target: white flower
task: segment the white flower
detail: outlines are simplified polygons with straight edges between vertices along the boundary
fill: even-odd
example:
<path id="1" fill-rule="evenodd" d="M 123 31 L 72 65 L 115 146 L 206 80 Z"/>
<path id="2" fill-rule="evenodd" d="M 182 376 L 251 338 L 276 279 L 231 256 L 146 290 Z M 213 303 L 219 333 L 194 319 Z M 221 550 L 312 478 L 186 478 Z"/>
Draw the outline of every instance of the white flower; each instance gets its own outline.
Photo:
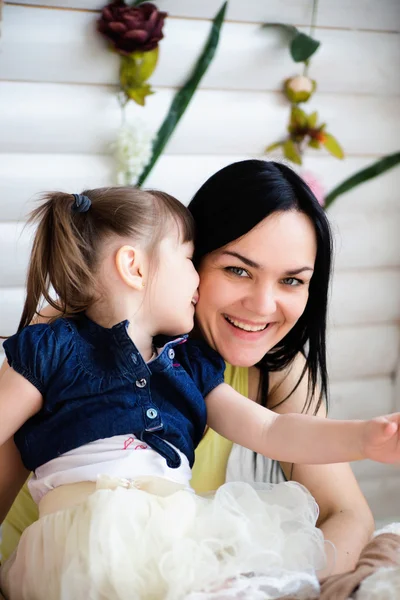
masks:
<path id="1" fill-rule="evenodd" d="M 137 120 L 133 126 L 126 123 L 122 125 L 118 132 L 116 142 L 114 145 L 115 153 L 115 157 L 117 165 L 116 177 L 118 185 L 135 185 L 144 168 L 149 162 L 152 156 L 152 152 L 154 135 L 142 121 Z"/>
<path id="2" fill-rule="evenodd" d="M 288 87 L 295 93 L 300 92 L 312 93 L 313 89 L 314 89 L 313 82 L 311 79 L 305 76 L 300 75 L 292 78 L 287 82 Z"/>

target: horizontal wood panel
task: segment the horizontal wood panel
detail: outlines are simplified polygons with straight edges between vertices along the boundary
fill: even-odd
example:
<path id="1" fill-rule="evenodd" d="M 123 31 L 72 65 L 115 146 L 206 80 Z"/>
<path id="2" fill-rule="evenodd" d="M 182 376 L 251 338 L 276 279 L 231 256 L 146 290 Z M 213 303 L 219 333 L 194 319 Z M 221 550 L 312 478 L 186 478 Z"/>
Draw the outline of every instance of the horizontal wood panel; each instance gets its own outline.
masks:
<path id="1" fill-rule="evenodd" d="M 384 311 L 386 318 L 398 318 L 396 304 L 398 296 L 398 275 L 393 269 L 400 266 L 400 238 L 398 234 L 400 223 L 400 210 L 395 213 L 386 215 L 378 213 L 369 218 L 352 220 L 350 215 L 347 223 L 344 218 L 339 229 L 335 230 L 336 248 L 335 260 L 336 271 L 351 270 L 348 275 L 339 275 L 339 290 L 333 292 L 334 301 L 338 307 L 331 314 L 333 323 L 343 323 L 340 306 L 342 301 L 346 301 L 347 295 L 353 293 L 352 274 L 355 269 L 388 268 L 387 272 L 361 284 L 354 283 L 357 288 L 349 305 L 349 318 L 364 322 L 365 311 L 360 306 L 369 304 L 367 311 L 368 318 L 372 318 L 373 322 L 381 321 L 380 310 Z M 28 258 L 30 230 L 14 222 L 0 223 L 0 285 L 21 285 Z M 373 289 L 374 283 L 388 285 L 380 292 Z M 383 295 L 385 292 L 393 297 L 384 299 Z"/>
<path id="2" fill-rule="evenodd" d="M 121 120 L 121 116 L 116 96 L 110 88 L 88 86 L 2 82 L 0 86 L 0 152 L 23 153 L 55 153 L 104 154 L 109 153 Z M 258 155 L 263 153 L 266 145 L 284 136 L 288 115 L 288 106 L 280 94 L 265 92 L 244 92 L 200 90 L 195 96 L 166 149 L 166 154 L 217 154 L 232 155 L 245 154 Z M 397 151 L 400 137 L 400 104 L 396 97 L 346 96 L 321 95 L 310 109 L 317 108 L 329 124 L 329 129 L 338 137 L 347 153 L 378 155 Z M 145 111 L 133 103 L 128 107 L 127 118 L 132 123 L 138 119 L 145 119 L 149 127 L 156 132 L 168 110 L 173 96 L 172 90 L 163 89 L 150 97 Z M 310 150 L 310 157 L 317 152 Z"/>
<path id="3" fill-rule="evenodd" d="M 7 24 L 3 32 L 0 59 L 0 79 L 22 81 L 117 84 L 119 59 L 117 55 L 108 51 L 107 45 L 96 31 L 96 14 L 80 12 L 63 12 L 62 20 L 58 11 L 8 5 L 4 10 L 4 19 Z M 400 94 L 400 79 L 397 75 L 396 66 L 400 61 L 400 35 L 371 32 L 320 30 L 317 35 L 322 45 L 311 62 L 310 76 L 317 78 L 319 92 L 385 95 Z M 202 87 L 214 89 L 280 90 L 284 79 L 301 71 L 290 58 L 287 48 L 287 38 L 275 29 L 264 30 L 254 24 L 226 23 L 222 30 L 220 43 L 216 57 L 202 82 Z M 165 37 L 160 46 L 159 64 L 152 78 L 153 86 L 179 87 L 189 75 L 208 35 L 209 21 L 168 19 L 165 26 Z"/>
<path id="4" fill-rule="evenodd" d="M 384 377 L 370 377 L 366 379 L 356 379 L 345 381 L 332 381 L 330 387 L 329 417 L 335 419 L 368 419 L 393 412 L 394 408 L 393 385 L 392 379 L 388 376 Z M 354 335 L 357 336 L 357 330 L 354 330 Z"/>
<path id="5" fill-rule="evenodd" d="M 398 467 L 393 469 L 393 477 L 371 478 L 373 479 L 360 480 L 360 486 L 364 494 L 373 513 L 375 520 L 380 521 L 400 521 L 400 508 L 399 504 L 400 490 L 400 479 Z"/>
<path id="6" fill-rule="evenodd" d="M 32 229 L 25 227 L 21 224 L 11 223 L 0 223 L 0 287 L 15 287 L 24 285 L 26 272 L 32 240 Z"/>
<path id="7" fill-rule="evenodd" d="M 355 2 L 351 0 L 321 0 L 319 4 L 317 23 L 320 26 L 396 31 L 400 31 L 400 8 L 397 0 L 380 0 L 378 4 L 375 0 L 359 0 Z M 229 0 L 226 18 L 237 21 L 264 22 L 281 22 L 302 25 L 310 25 L 312 4 L 309 0 L 280 0 L 246 0 L 245 4 L 242 0 Z M 172 16 L 209 19 L 213 17 L 222 5 L 222 0 L 203 0 L 199 1 L 177 0 L 158 0 L 157 5 L 160 10 L 166 10 Z M 29 0 L 23 4 L 45 6 L 100 10 L 106 3 L 101 0 Z M 12 1 L 7 4 L 19 3 Z"/>
<path id="8" fill-rule="evenodd" d="M 366 213 L 346 214 L 344 210 L 332 220 L 335 243 L 335 264 L 337 269 L 346 269 L 380 267 L 395 267 L 400 266 L 400 238 L 399 234 L 400 222 L 400 211 L 394 211 L 386 214 L 379 212 L 373 215 Z"/>
<path id="9" fill-rule="evenodd" d="M 338 272 L 334 280 L 329 322 L 339 326 L 344 326 L 395 323 L 400 320 L 400 270 L 381 272 L 377 270 L 355 272 L 351 274 Z M 6 328 L 8 333 L 13 332 L 21 312 L 24 296 L 25 265 L 10 261 L 3 261 L 1 273 L 0 298 L 0 330 Z M 372 288 L 376 289 L 376 295 L 364 292 Z M 9 251 L 4 254 L 9 257 L 11 253 Z M 28 240 L 25 247 L 28 252 Z M 348 279 L 352 279 L 349 286 Z M 387 290 L 392 290 L 389 294 Z"/>
<path id="10" fill-rule="evenodd" d="M 80 191 L 86 188 L 113 185 L 115 165 L 112 156 L 96 155 L 44 154 L 0 154 L 0 221 L 15 221 L 23 218 L 32 207 L 32 199 L 36 194 L 50 190 L 60 190 L 68 192 Z M 162 155 L 153 170 L 146 183 L 146 187 L 153 187 L 167 191 L 187 204 L 206 179 L 219 169 L 233 162 L 255 157 L 240 155 L 236 156 L 200 155 L 187 156 L 179 155 Z M 329 208 L 329 214 L 334 221 L 342 215 L 346 219 L 353 213 L 380 213 L 395 212 L 400 206 L 400 166 L 342 196 Z M 307 157 L 303 167 L 297 169 L 301 175 L 312 176 L 318 179 L 326 192 L 354 173 L 370 164 L 372 159 L 349 157 L 343 161 L 338 161 L 319 152 Z"/>
<path id="11" fill-rule="evenodd" d="M 389 376 L 394 374 L 397 364 L 400 339 L 400 330 L 397 324 L 389 325 L 380 324 L 349 327 L 339 327 L 330 329 L 328 337 L 328 371 L 332 379 L 338 381 L 375 376 Z"/>
<path id="12" fill-rule="evenodd" d="M 399 477 L 400 474 L 398 465 L 390 465 L 367 460 L 361 460 L 350 464 L 358 481 L 367 483 L 372 480 L 379 481 L 382 479 L 389 479 L 393 477 Z"/>
<path id="13" fill-rule="evenodd" d="M 395 269 L 368 269 L 345 271 L 336 271 L 332 280 L 329 319 L 331 325 L 343 325 L 375 323 L 400 321 L 400 268 Z"/>

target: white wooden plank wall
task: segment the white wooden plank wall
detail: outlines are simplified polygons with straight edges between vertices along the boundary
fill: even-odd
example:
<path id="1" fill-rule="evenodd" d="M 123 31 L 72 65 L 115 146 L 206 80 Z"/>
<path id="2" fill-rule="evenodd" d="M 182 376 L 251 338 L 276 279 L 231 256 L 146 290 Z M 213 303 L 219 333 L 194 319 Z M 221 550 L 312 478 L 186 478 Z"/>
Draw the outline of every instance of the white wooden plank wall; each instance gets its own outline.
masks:
<path id="1" fill-rule="evenodd" d="M 37 193 L 51 188 L 72 191 L 113 183 L 113 162 L 109 152 L 121 119 L 115 96 L 118 62 L 95 33 L 95 23 L 102 0 L 29 0 L 22 3 L 8 2 L 4 5 L 0 57 L 0 334 L 12 334 L 18 321 L 24 295 L 23 289 L 31 232 L 23 223 Z M 330 314 L 329 359 L 332 388 L 331 416 L 352 418 L 369 417 L 400 408 L 399 367 L 400 271 L 400 169 L 396 169 L 344 196 L 330 209 L 336 244 L 336 265 Z M 263 156 L 264 147 L 284 134 L 289 108 L 279 91 L 283 79 L 298 72 L 276 30 L 261 31 L 261 22 L 288 22 L 308 32 L 312 0 L 230 0 L 217 56 L 171 142 L 146 184 L 166 190 L 187 203 L 200 184 L 218 168 L 242 158 Z M 348 158 L 341 163 L 323 153 L 309 151 L 303 169 L 316 175 L 327 190 L 378 157 L 399 150 L 400 130 L 400 0 L 320 0 L 315 36 L 323 45 L 312 61 L 310 75 L 318 80 L 318 91 L 308 108 L 317 110 L 343 145 Z M 152 81 L 157 93 L 148 99 L 146 110 L 130 105 L 127 119 L 144 118 L 155 131 L 164 116 L 176 88 L 186 79 L 207 35 L 210 22 L 223 0 L 158 0 L 159 8 L 169 11 L 159 64 Z M 355 465 L 355 471 L 378 520 L 400 519 L 397 498 L 400 492 L 400 470 L 365 462 Z"/>

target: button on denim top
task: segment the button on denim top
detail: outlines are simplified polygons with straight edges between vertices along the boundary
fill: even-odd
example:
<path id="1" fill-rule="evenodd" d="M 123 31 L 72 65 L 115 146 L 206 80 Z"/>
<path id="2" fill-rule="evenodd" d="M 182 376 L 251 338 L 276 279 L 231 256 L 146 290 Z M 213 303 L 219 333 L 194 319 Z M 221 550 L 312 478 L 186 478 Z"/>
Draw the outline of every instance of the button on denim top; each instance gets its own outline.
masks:
<path id="1" fill-rule="evenodd" d="M 225 365 L 221 357 L 201 341 L 188 340 L 186 336 L 168 342 L 156 359 L 146 364 L 127 333 L 128 321 L 121 322 L 110 329 L 103 328 L 81 314 L 73 318 L 60 318 L 49 324 L 38 324 L 27 327 L 4 342 L 4 347 L 9 364 L 36 387 L 44 398 L 43 407 L 16 432 L 14 438 L 25 466 L 31 471 L 66 452 L 93 441 L 118 435 L 131 434 L 143 440 L 166 459 L 168 466 L 178 468 L 181 461 L 171 444 L 186 455 L 192 467 L 194 460 L 194 450 L 202 438 L 206 424 L 206 409 L 204 397 L 223 381 Z"/>

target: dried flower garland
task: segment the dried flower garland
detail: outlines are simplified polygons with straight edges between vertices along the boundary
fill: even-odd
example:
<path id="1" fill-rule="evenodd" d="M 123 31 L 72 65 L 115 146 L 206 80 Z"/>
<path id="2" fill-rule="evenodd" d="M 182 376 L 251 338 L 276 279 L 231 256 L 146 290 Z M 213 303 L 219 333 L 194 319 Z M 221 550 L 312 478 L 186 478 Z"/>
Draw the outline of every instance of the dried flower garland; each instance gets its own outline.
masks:
<path id="1" fill-rule="evenodd" d="M 148 1 L 139 5 L 129 6 L 122 0 L 115 0 L 103 8 L 101 15 L 97 23 L 97 28 L 110 44 L 112 49 L 120 55 L 120 68 L 119 77 L 124 105 L 131 99 L 143 107 L 147 96 L 153 93 L 151 87 L 147 82 L 156 67 L 158 59 L 158 44 L 163 37 L 163 27 L 167 13 L 158 10 L 156 6 Z"/>
<path id="2" fill-rule="evenodd" d="M 142 0 L 138 0 L 130 7 L 122 0 L 115 0 L 103 8 L 101 15 L 97 22 L 97 28 L 100 34 L 106 38 L 112 50 L 118 53 L 121 57 L 119 78 L 121 91 L 119 98 L 122 111 L 122 124 L 117 136 L 116 142 L 113 146 L 117 165 L 116 174 L 117 183 L 127 185 L 131 184 L 142 186 L 163 151 L 210 65 L 217 49 L 228 1 L 224 2 L 212 21 L 209 35 L 191 73 L 181 89 L 176 92 L 168 112 L 157 133 L 151 132 L 144 123 L 136 119 L 134 126 L 127 123 L 125 112 L 126 104 L 131 100 L 144 107 L 147 95 L 154 93 L 148 82 L 157 64 L 159 42 L 163 37 L 163 26 L 167 13 L 158 10 L 154 4 Z"/>
<path id="3" fill-rule="evenodd" d="M 317 111 L 307 114 L 299 105 L 308 101 L 314 93 L 317 87 L 316 81 L 308 77 L 308 71 L 311 57 L 320 46 L 320 42 L 311 37 L 315 26 L 318 0 L 314 0 L 312 22 L 309 35 L 299 32 L 296 27 L 284 24 L 266 24 L 262 27 L 278 27 L 288 34 L 290 38 L 290 53 L 295 63 L 304 62 L 303 75 L 297 75 L 285 80 L 283 90 L 287 98 L 292 104 L 289 123 L 287 127 L 288 136 L 284 139 L 272 144 L 266 148 L 266 153 L 281 147 L 286 158 L 296 164 L 302 164 L 302 156 L 306 147 L 317 149 L 324 148 L 335 157 L 340 159 L 344 158 L 343 150 L 334 136 L 326 130 L 326 123 L 318 123 L 318 115 Z"/>

